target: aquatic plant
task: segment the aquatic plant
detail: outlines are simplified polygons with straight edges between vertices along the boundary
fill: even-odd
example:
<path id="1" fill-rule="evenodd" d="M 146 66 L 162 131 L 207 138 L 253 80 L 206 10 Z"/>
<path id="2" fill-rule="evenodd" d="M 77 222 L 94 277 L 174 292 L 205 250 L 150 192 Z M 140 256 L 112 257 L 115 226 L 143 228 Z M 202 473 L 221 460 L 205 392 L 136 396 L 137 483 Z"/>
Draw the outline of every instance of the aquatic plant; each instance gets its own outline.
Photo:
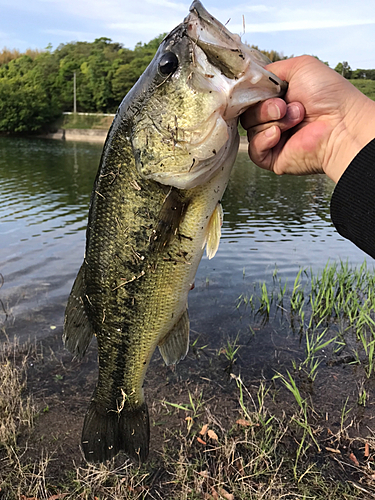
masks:
<path id="1" fill-rule="evenodd" d="M 318 368 L 328 347 L 338 356 L 346 349 L 351 351 L 356 361 L 363 364 L 367 379 L 373 374 L 375 366 L 375 275 L 372 269 L 368 269 L 365 260 L 360 267 L 352 267 L 346 262 L 332 263 L 328 261 L 324 269 L 316 273 L 310 268 L 300 268 L 294 280 L 292 289 L 288 288 L 287 281 L 283 282 L 276 269 L 273 273 L 273 289 L 264 282 L 254 284 L 254 293 L 250 295 L 242 294 L 237 301 L 237 308 L 251 305 L 250 312 L 254 314 L 253 318 L 260 314 L 262 321 L 269 321 L 281 313 L 282 317 L 288 321 L 292 330 L 300 335 L 305 347 L 305 358 L 300 364 L 299 369 L 303 370 L 311 381 L 315 380 Z M 353 334 L 356 341 L 355 348 L 351 340 Z"/>

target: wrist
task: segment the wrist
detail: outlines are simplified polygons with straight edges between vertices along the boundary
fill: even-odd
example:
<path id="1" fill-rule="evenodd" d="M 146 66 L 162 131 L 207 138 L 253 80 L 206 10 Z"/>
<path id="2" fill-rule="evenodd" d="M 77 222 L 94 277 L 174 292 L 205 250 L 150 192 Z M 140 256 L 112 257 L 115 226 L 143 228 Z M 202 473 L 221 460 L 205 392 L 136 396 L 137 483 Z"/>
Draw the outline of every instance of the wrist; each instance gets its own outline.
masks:
<path id="1" fill-rule="evenodd" d="M 354 158 L 371 140 L 375 138 L 375 102 L 365 96 L 355 89 L 358 94 L 354 100 L 350 100 L 350 104 L 345 111 L 334 127 L 330 135 L 329 146 L 326 148 L 328 152 L 324 161 L 323 168 L 327 176 L 337 183 L 341 176 Z"/>

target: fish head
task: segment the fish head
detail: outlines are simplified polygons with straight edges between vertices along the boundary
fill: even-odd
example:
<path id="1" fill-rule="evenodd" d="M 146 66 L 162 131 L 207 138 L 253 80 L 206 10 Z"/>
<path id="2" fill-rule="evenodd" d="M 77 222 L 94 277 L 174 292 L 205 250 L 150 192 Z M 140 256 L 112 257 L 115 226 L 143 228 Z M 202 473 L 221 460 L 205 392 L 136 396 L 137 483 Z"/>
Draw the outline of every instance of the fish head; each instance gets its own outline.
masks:
<path id="1" fill-rule="evenodd" d="M 238 116 L 250 106 L 271 97 L 283 96 L 287 89 L 287 83 L 265 69 L 266 65 L 272 62 L 259 51 L 243 43 L 239 35 L 233 34 L 222 24 L 207 12 L 199 0 L 195 0 L 190 8 L 190 14 L 186 19 L 188 36 L 195 42 L 193 48 L 197 69 L 193 74 L 193 80 L 192 84 L 195 89 L 203 91 L 208 88 L 220 95 L 226 95 L 226 105 L 223 111 L 223 118 L 228 121 L 233 118 Z"/>
<path id="2" fill-rule="evenodd" d="M 209 181 L 228 159 L 233 163 L 238 149 L 238 116 L 252 105 L 268 98 L 285 95 L 287 84 L 264 68 L 270 61 L 259 52 L 243 43 L 238 35 L 233 34 L 223 25 L 207 12 L 199 1 L 194 1 L 190 8 L 190 14 L 162 42 L 152 62 L 138 82 L 138 106 L 134 114 L 132 130 L 132 142 L 137 169 L 142 177 L 182 189 L 190 189 Z"/>

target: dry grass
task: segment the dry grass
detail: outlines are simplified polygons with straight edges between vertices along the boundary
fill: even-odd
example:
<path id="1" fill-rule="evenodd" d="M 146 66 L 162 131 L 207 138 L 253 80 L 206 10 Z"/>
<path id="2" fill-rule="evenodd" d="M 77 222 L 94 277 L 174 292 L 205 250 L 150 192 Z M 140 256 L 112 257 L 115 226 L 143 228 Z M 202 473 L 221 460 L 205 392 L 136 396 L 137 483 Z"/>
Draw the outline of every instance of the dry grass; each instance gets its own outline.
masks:
<path id="1" fill-rule="evenodd" d="M 0 413 L 1 417 L 0 424 L 0 447 L 11 448 L 15 446 L 19 432 L 24 428 L 30 428 L 32 425 L 34 412 L 31 397 L 24 397 L 23 395 L 26 385 L 26 370 L 27 356 L 22 356 L 20 361 L 16 359 L 19 357 L 17 344 L 5 344 L 0 353 Z"/>
<path id="2" fill-rule="evenodd" d="M 31 396 L 26 394 L 26 377 L 29 346 L 20 349 L 17 342 L 13 343 L 6 342 L 2 346 L 0 354 L 0 454 L 1 466 L 0 470 L 1 498 L 21 498 L 21 493 L 38 493 L 42 491 L 45 480 L 44 474 L 49 460 L 44 458 L 34 463 L 31 468 L 24 465 L 22 459 L 27 450 L 27 446 L 23 449 L 19 448 L 18 443 L 20 435 L 26 436 L 32 428 L 36 413 Z"/>

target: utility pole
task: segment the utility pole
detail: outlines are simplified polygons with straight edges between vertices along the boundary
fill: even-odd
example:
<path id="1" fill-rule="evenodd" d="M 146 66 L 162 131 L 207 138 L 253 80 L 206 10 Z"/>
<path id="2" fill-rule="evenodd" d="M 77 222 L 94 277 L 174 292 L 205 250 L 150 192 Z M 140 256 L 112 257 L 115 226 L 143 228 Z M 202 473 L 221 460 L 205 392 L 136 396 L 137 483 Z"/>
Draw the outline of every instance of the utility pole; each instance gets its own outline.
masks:
<path id="1" fill-rule="evenodd" d="M 74 114 L 76 114 L 77 110 L 76 105 L 76 72 L 74 72 L 73 85 L 74 96 L 73 109 Z"/>

